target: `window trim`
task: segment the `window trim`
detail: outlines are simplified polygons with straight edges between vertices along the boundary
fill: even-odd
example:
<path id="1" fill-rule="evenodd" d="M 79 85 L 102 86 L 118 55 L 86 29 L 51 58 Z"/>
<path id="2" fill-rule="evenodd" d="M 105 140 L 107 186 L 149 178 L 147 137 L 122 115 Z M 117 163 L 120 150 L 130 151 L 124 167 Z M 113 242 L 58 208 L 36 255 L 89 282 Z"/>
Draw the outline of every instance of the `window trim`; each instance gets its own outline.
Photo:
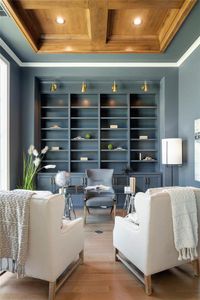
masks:
<path id="1" fill-rule="evenodd" d="M 0 151 L 3 155 L 0 158 L 0 170 L 1 184 L 0 189 L 9 190 L 10 188 L 10 64 L 0 53 L 0 68 L 3 72 L 1 73 L 5 73 L 5 76 L 0 76 L 0 103 L 1 107 L 0 112 L 1 116 L 0 117 L 0 133 L 2 137 L 3 142 L 0 145 L 0 147 L 2 147 Z"/>

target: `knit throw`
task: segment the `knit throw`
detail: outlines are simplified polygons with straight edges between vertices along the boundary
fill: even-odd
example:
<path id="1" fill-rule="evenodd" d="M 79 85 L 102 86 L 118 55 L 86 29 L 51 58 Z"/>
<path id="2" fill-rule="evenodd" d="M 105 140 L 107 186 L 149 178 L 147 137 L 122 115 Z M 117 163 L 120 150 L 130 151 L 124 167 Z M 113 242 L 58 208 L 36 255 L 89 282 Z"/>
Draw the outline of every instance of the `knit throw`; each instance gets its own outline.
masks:
<path id="1" fill-rule="evenodd" d="M 25 264 L 27 255 L 28 243 L 29 226 L 30 212 L 30 202 L 31 198 L 34 193 L 29 191 L 17 190 L 12 191 L 0 191 L 0 271 L 6 270 L 11 272 L 16 273 L 18 278 L 24 277 L 25 273 Z"/>
<path id="2" fill-rule="evenodd" d="M 173 226 L 174 238 L 175 247 L 179 254 L 178 260 L 193 260 L 198 256 L 197 252 L 198 236 L 197 208 L 195 195 L 193 190 L 190 188 L 182 188 L 177 187 L 179 188 L 167 189 L 166 188 L 165 192 L 169 193 L 171 201 L 172 213 Z"/>

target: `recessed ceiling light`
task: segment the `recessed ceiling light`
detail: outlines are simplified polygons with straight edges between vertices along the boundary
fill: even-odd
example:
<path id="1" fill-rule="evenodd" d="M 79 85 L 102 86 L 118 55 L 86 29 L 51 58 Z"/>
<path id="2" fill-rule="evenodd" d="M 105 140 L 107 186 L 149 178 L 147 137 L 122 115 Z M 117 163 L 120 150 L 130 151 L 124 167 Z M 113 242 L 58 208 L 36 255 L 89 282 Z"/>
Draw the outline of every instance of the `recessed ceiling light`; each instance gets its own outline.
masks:
<path id="1" fill-rule="evenodd" d="M 56 23 L 60 24 L 64 24 L 65 22 L 65 21 L 62 17 L 58 16 L 57 18 L 56 16 Z"/>
<path id="2" fill-rule="evenodd" d="M 142 19 L 140 17 L 136 17 L 135 19 L 134 17 L 133 24 L 137 26 L 138 26 L 142 23 Z"/>

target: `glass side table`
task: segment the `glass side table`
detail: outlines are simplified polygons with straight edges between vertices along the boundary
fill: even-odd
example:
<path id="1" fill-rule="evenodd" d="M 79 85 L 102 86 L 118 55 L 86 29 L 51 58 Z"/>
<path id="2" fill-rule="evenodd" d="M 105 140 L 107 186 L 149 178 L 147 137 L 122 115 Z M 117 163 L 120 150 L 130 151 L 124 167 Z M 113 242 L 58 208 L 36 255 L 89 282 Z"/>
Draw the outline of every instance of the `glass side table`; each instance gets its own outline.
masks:
<path id="1" fill-rule="evenodd" d="M 60 194 L 64 195 L 65 199 L 64 213 L 64 217 L 67 218 L 72 219 L 72 215 L 73 213 L 75 219 L 76 217 L 76 215 L 71 195 L 68 190 L 68 187 L 63 187 L 65 188 L 59 188 L 59 194 Z"/>
<path id="2" fill-rule="evenodd" d="M 135 198 L 135 193 L 129 191 L 131 190 L 127 189 L 124 189 L 124 194 L 126 195 L 124 204 L 123 208 L 125 212 L 126 211 L 127 214 L 135 212 L 135 206 L 134 202 Z"/>

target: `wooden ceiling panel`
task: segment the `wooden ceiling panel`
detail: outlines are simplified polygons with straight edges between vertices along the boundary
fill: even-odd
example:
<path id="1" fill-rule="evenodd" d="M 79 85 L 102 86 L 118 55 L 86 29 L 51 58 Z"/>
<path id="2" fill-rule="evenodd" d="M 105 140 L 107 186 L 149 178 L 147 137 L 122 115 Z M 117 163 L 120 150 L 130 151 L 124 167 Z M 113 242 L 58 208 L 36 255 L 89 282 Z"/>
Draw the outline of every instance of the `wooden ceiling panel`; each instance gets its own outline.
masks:
<path id="1" fill-rule="evenodd" d="M 88 34 L 87 19 L 87 10 L 85 9 L 76 9 L 72 8 L 66 9 L 57 9 L 59 8 L 51 10 L 52 9 L 28 10 L 27 10 L 35 22 L 35 26 L 37 27 L 38 25 L 38 31 L 39 29 L 41 34 L 69 35 L 79 35 Z M 65 20 L 65 23 L 61 26 L 62 25 L 56 23 L 55 20 L 56 20 L 56 16 L 63 16 Z"/>
<path id="2" fill-rule="evenodd" d="M 110 26 L 109 31 L 109 39 L 112 35 L 131 36 L 129 35 L 135 36 L 152 35 L 156 35 L 160 30 L 168 11 L 167 9 L 159 9 L 155 10 L 151 9 L 141 9 L 143 10 L 135 9 L 135 10 L 132 9 L 128 10 L 110 10 L 109 17 L 109 22 Z M 138 16 L 142 19 L 142 24 L 139 26 L 135 26 L 132 21 Z"/>
<path id="3" fill-rule="evenodd" d="M 8 11 L 35 51 L 39 53 L 140 53 L 159 53 L 165 50 L 173 38 L 183 22 L 197 1 L 198 0 L 56 0 L 2 0 Z M 139 26 L 134 26 L 133 21 L 135 17 L 140 17 L 142 21 Z M 61 16 L 64 20 L 64 24 L 56 24 L 56 16 Z"/>

